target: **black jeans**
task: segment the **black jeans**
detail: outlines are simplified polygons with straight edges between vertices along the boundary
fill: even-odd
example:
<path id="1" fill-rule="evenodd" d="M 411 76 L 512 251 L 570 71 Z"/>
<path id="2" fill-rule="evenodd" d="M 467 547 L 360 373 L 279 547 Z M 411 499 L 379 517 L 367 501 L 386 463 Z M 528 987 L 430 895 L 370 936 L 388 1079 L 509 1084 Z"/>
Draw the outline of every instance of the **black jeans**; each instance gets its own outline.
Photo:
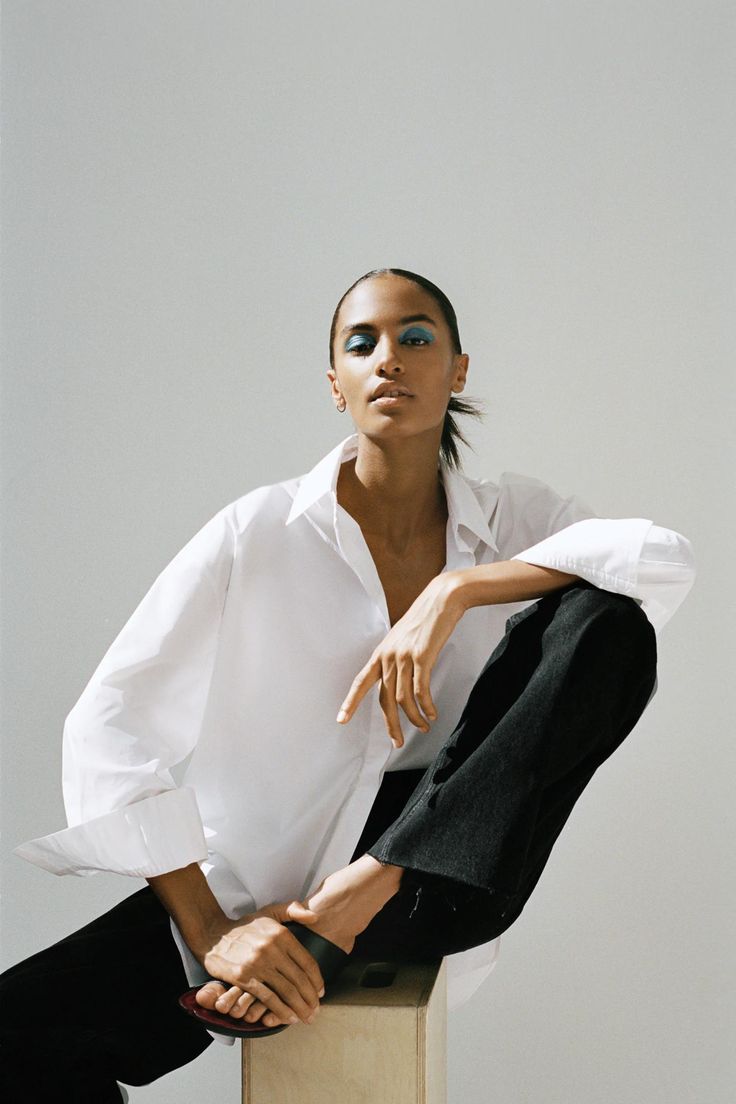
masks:
<path id="1" fill-rule="evenodd" d="M 656 688 L 656 638 L 650 622 L 634 600 L 577 581 L 536 601 L 506 621 L 506 632 L 477 679 L 456 727 L 428 769 L 386 773 L 352 859 L 366 853 L 406 868 L 399 891 L 356 939 L 355 955 L 433 959 L 486 942 L 507 929 L 520 914 L 575 803 L 595 771 L 634 727 Z M 72 1104 L 117 1104 L 121 1097 L 116 1082 L 144 1085 L 193 1060 L 213 1042 L 205 1028 L 178 1008 L 177 997 L 189 985 L 170 931 L 168 914 L 147 885 L 81 929 L 0 974 L 2 1100 L 9 1102 L 68 1101 Z M 113 998 L 102 1018 L 91 996 L 102 981 Z M 40 1045 L 28 1038 L 38 1032 Z"/>
<path id="2" fill-rule="evenodd" d="M 654 628 L 633 598 L 602 590 L 580 580 L 533 603 L 507 620 L 505 633 L 475 682 L 457 725 L 432 764 L 415 779 L 412 792 L 387 819 L 381 808 L 372 811 L 356 851 L 406 868 L 399 891 L 356 939 L 355 954 L 378 955 L 386 948 L 405 958 L 432 959 L 474 947 L 503 933 L 521 913 L 576 802 L 593 775 L 633 728 L 656 690 L 657 645 Z"/>

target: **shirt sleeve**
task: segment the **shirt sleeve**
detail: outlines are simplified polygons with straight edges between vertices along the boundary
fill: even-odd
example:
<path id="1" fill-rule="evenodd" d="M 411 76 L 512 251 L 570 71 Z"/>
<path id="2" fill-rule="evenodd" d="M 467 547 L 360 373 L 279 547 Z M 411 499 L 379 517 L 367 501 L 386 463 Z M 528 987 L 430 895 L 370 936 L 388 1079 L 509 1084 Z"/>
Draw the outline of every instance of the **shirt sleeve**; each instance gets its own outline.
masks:
<path id="1" fill-rule="evenodd" d="M 62 743 L 62 785 L 68 828 L 21 844 L 13 850 L 16 855 L 55 874 L 91 875 L 104 870 L 137 877 L 155 876 L 205 859 L 208 853 L 194 789 L 177 786 L 169 769 L 187 757 L 197 743 L 208 697 L 220 626 L 234 556 L 234 527 L 224 508 L 200 529 L 161 572 L 109 648 L 64 723 Z"/>
<path id="2" fill-rule="evenodd" d="M 574 574 L 603 589 L 632 596 L 641 606 L 658 634 L 683 601 L 695 581 L 696 569 L 692 545 L 684 535 L 655 524 L 648 518 L 601 518 L 578 496 L 562 497 L 542 481 L 506 471 L 501 478 L 499 502 L 506 515 L 504 531 L 505 543 L 512 554 L 506 557 Z"/>

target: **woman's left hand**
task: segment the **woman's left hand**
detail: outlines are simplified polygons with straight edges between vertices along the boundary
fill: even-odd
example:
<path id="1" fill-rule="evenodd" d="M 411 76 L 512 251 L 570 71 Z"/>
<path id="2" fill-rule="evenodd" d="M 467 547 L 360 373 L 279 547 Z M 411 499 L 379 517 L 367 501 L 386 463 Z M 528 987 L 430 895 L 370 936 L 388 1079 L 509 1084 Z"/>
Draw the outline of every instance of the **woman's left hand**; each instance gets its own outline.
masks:
<path id="1" fill-rule="evenodd" d="M 404 744 L 398 708 L 399 704 L 412 724 L 424 732 L 429 731 L 429 724 L 437 715 L 430 691 L 430 674 L 439 653 L 465 611 L 458 588 L 458 576 L 453 572 L 447 572 L 433 578 L 373 652 L 368 662 L 355 678 L 337 716 L 338 723 L 347 723 L 367 691 L 376 681 L 380 680 L 379 698 L 389 735 L 396 748 Z M 420 706 L 428 720 L 422 716 Z"/>

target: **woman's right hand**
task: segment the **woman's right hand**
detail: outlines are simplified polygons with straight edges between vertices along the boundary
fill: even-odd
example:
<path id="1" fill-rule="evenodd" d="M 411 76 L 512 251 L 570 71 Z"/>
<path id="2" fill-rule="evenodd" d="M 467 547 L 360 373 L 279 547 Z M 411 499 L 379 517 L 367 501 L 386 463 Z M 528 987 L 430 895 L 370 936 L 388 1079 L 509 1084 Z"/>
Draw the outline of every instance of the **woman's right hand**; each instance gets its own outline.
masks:
<path id="1" fill-rule="evenodd" d="M 221 980 L 226 990 L 215 1003 L 215 1010 L 254 1022 L 265 1012 L 271 1012 L 278 1022 L 310 1022 L 318 1012 L 320 991 L 324 994 L 324 984 L 318 964 L 312 955 L 284 924 L 288 919 L 288 902 L 272 904 L 233 920 L 227 917 L 214 921 L 208 931 L 204 949 L 197 956 L 211 977 Z"/>

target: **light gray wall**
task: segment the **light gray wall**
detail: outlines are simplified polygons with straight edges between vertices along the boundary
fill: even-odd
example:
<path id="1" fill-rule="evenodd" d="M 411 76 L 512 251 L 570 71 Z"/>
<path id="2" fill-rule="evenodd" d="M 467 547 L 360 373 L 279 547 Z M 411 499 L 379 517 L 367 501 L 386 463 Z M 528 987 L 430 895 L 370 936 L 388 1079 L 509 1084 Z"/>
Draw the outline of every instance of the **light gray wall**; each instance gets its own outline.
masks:
<path id="1" fill-rule="evenodd" d="M 182 0 L 6 0 L 2 7 L 4 303 L 2 717 L 3 786 L 2 955 L 5 967 L 66 935 L 145 883 L 112 876 L 55 878 L 10 854 L 17 842 L 65 827 L 60 784 L 61 725 L 104 651 L 162 567 L 217 508 L 259 485 L 302 473 L 353 427 L 331 406 L 326 378 L 328 326 L 338 296 L 364 270 L 391 263 L 426 274 L 446 290 L 456 306 L 470 366 L 468 392 L 487 401 L 487 419 L 471 426 L 465 471 L 495 478 L 506 468 L 529 473 L 588 500 L 604 516 L 648 516 L 692 539 L 700 572 L 694 590 L 660 639 L 659 693 L 628 741 L 599 772 L 581 798 L 522 917 L 504 937 L 499 967 L 450 1024 L 450 1101 L 516 1104 L 724 1104 L 732 1098 L 732 953 L 733 703 L 732 643 L 723 613 L 733 588 L 733 207 L 734 6 L 726 2 L 386 3 L 265 4 Z M 238 1100 L 238 1052 L 213 1045 L 197 1062 L 130 1096 L 140 1101 Z M 38 1005 L 52 1014 L 64 994 L 49 989 Z"/>

